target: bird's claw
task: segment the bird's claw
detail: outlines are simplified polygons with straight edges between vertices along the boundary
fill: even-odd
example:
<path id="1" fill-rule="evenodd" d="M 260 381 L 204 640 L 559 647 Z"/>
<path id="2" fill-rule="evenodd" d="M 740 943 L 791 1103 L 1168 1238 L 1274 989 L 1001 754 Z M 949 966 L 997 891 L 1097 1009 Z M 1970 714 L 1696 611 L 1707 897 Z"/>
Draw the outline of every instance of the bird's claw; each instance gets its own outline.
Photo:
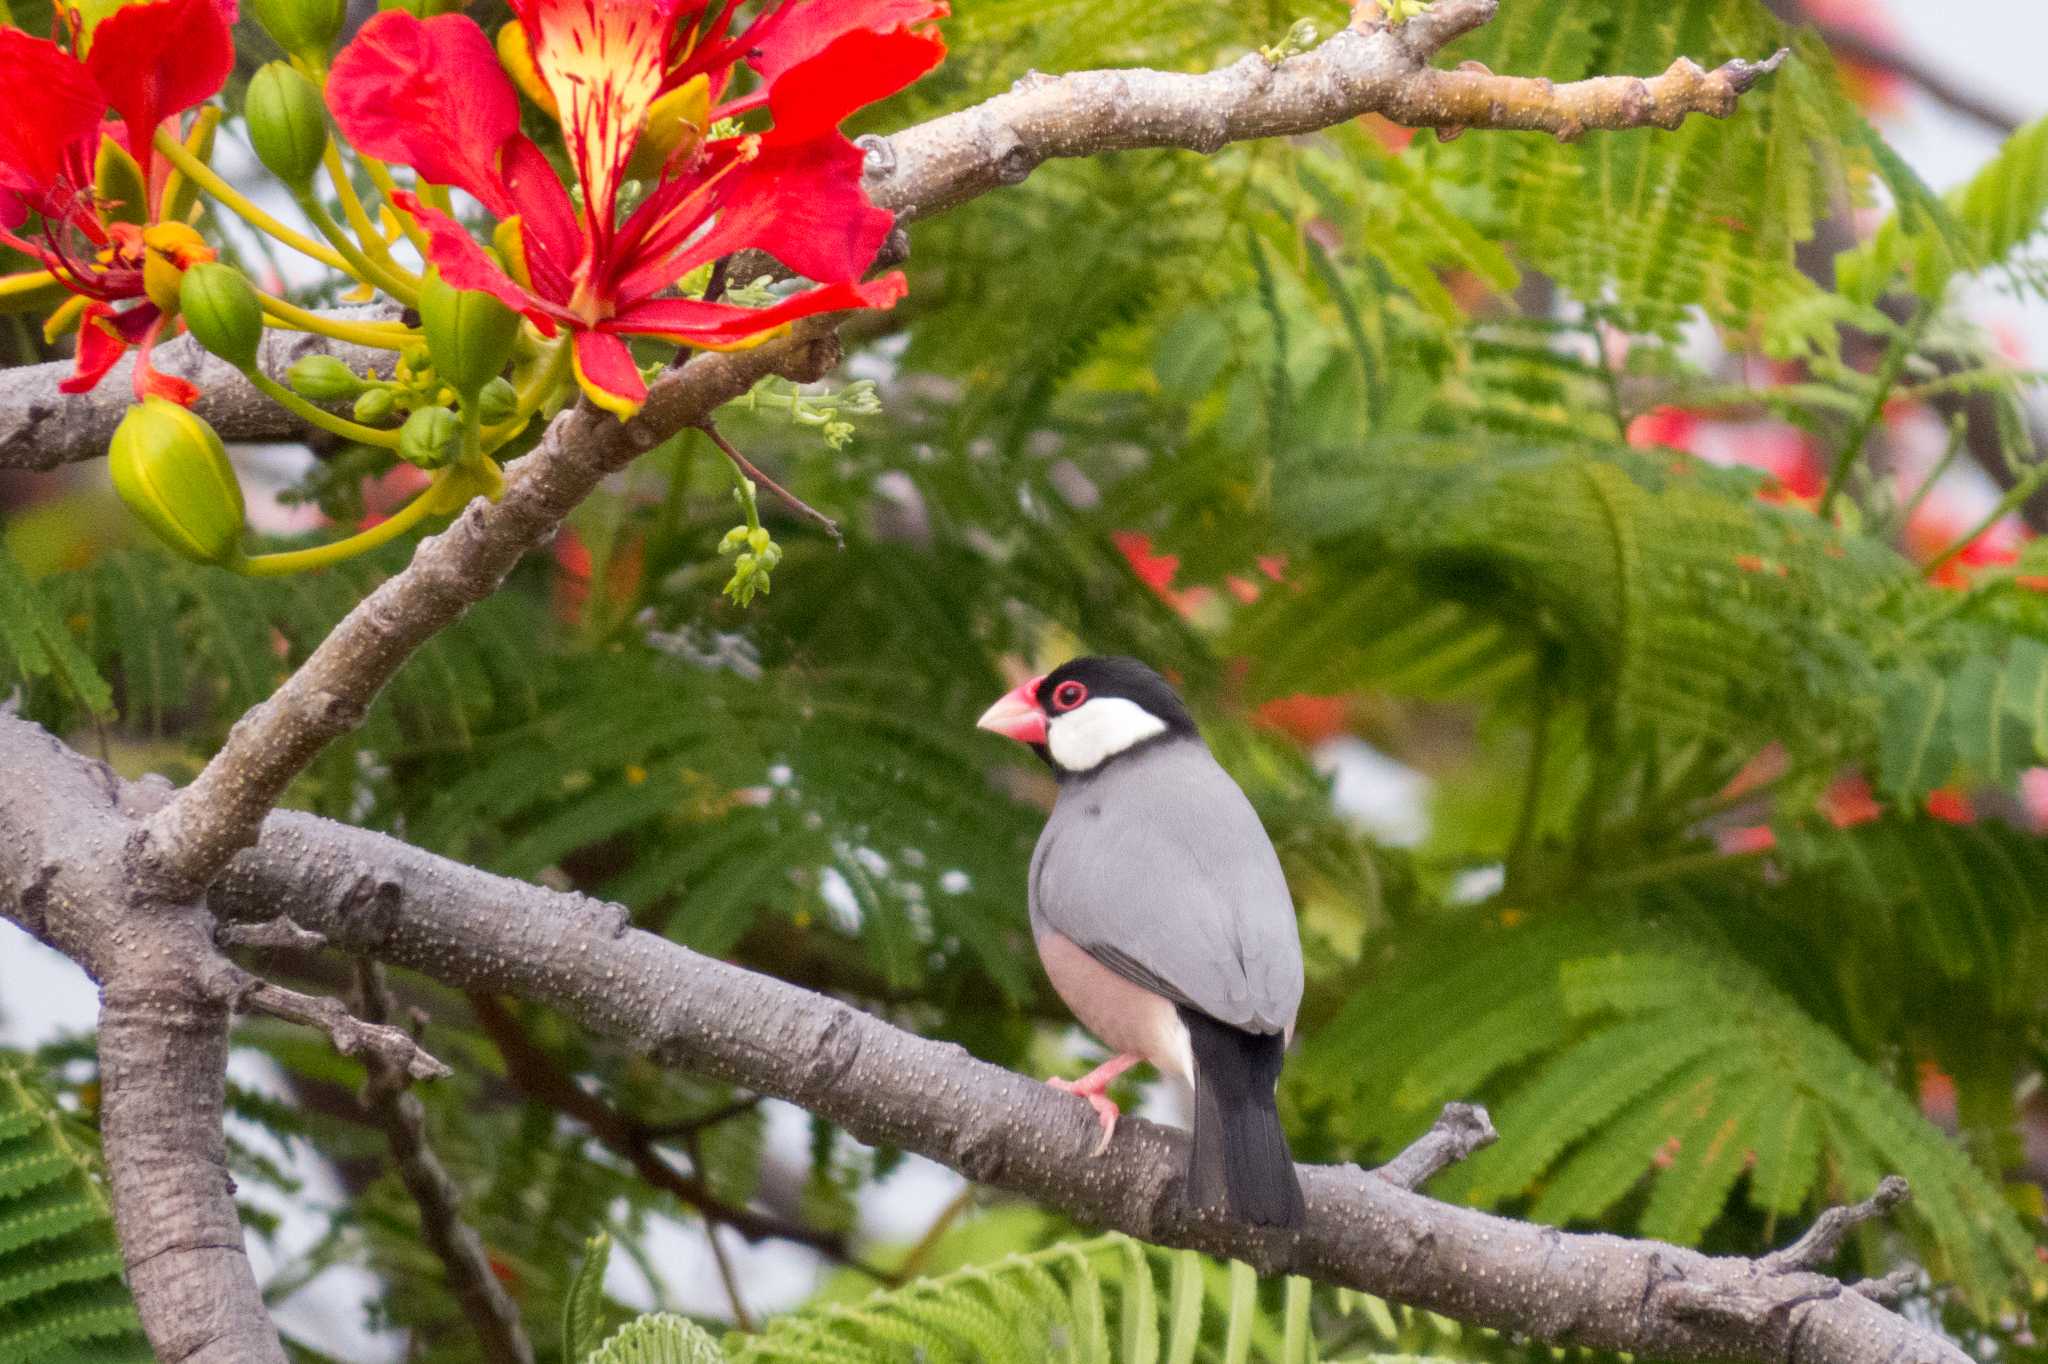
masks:
<path id="1" fill-rule="evenodd" d="M 1085 1082 L 1070 1081 L 1058 1078 L 1048 1078 L 1047 1084 L 1057 1090 L 1084 1098 L 1095 1111 L 1102 1128 L 1101 1138 L 1091 1153 L 1091 1157 L 1098 1157 L 1108 1150 L 1120 1115 L 1119 1106 L 1100 1090 L 1085 1087 Z"/>

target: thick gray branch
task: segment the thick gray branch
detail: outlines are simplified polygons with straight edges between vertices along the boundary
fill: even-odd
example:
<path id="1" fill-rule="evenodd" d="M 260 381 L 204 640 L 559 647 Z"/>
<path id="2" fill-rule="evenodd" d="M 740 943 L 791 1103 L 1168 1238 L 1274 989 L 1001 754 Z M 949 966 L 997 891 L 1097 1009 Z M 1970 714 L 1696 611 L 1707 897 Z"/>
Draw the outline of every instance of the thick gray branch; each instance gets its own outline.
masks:
<path id="1" fill-rule="evenodd" d="M 64 395 L 56 387 L 73 369 L 69 360 L 0 370 L 0 467 L 42 470 L 103 455 L 115 428 L 132 401 L 133 354 L 127 357 L 88 395 Z M 301 439 L 307 426 L 263 395 L 234 368 L 201 348 L 190 337 L 180 337 L 153 352 L 157 369 L 194 381 L 204 393 L 195 409 L 229 441 Z M 360 372 L 375 368 L 388 376 L 396 359 L 392 352 L 334 341 L 311 333 L 270 330 L 265 333 L 259 354 L 260 368 L 281 382 L 295 360 L 314 353 L 332 354 Z M 331 315 L 346 319 L 383 319 L 394 315 L 389 308 L 338 309 Z"/>
<path id="2" fill-rule="evenodd" d="M 429 1143 L 424 1105 L 409 1087 L 412 1077 L 406 1069 L 371 1055 L 366 1062 L 371 1075 L 361 1097 L 365 1110 L 383 1133 L 402 1181 L 419 1212 L 421 1238 L 442 1264 L 450 1289 L 479 1342 L 487 1364 L 533 1364 L 534 1354 L 517 1306 L 493 1270 L 482 1238 L 463 1216 L 461 1191 Z M 364 1017 L 372 1023 L 387 1024 L 396 1011 L 378 965 L 358 958 L 357 978 Z"/>
<path id="3" fill-rule="evenodd" d="M 1098 1130 L 1087 1107 L 1031 1079 L 974 1060 L 959 1047 L 920 1039 L 842 1003 L 691 952 L 630 927 L 623 908 L 488 875 L 373 834 L 283 812 L 267 821 L 260 844 L 238 857 L 211 895 L 221 917 L 267 916 L 281 903 L 340 946 L 419 970 L 457 988 L 509 992 L 547 1004 L 668 1064 L 789 1100 L 830 1118 L 864 1140 L 913 1149 L 977 1180 L 1024 1194 L 1090 1223 L 1349 1286 L 1505 1330 L 1668 1359 L 1785 1360 L 1796 1336 L 1801 1364 L 1967 1364 L 1961 1351 L 1832 1279 L 1794 1265 L 1714 1257 L 1659 1243 L 1566 1234 L 1432 1201 L 1399 1186 L 1406 1176 L 1472 1147 L 1485 1132 L 1476 1113 L 1439 1126 L 1440 1147 L 1395 1162 L 1394 1179 L 1352 1168 L 1303 1167 L 1311 1219 L 1298 1235 L 1273 1234 L 1185 1211 L 1178 1195 L 1186 1141 L 1180 1132 L 1128 1119 L 1103 1157 L 1090 1158 Z"/>
<path id="4" fill-rule="evenodd" d="M 104 1150 L 120 1244 L 143 1323 L 159 1358 L 201 1364 L 284 1364 L 284 1357 L 247 1259 L 227 1165 L 222 1121 L 231 998 L 237 968 L 216 953 L 204 907 L 134 895 L 130 865 L 138 792 L 23 721 L 0 717 L 0 913 L 69 956 L 102 985 L 99 1050 Z"/>

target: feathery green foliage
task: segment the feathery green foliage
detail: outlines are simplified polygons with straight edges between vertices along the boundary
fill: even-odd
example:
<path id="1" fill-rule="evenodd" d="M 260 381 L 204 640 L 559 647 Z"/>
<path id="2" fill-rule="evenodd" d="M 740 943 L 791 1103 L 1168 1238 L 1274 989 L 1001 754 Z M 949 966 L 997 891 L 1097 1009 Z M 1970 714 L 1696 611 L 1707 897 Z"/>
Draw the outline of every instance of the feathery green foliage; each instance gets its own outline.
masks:
<path id="1" fill-rule="evenodd" d="M 2007 1338 L 2027 1328 L 2042 1198 L 2016 1151 L 2021 1106 L 2040 1071 L 2043 840 L 2017 823 L 1947 824 L 1919 813 L 1931 792 L 1961 787 L 1996 812 L 2048 748 L 2048 601 L 2028 587 L 2048 557 L 1937 588 L 1893 545 L 1909 491 L 1864 463 L 1890 405 L 1985 398 L 2006 476 L 2036 479 L 2018 373 L 1959 310 L 1959 278 L 2002 268 L 2023 282 L 2048 193 L 2048 124 L 2029 125 L 1970 185 L 1938 197 L 1888 148 L 1840 87 L 1825 49 L 1749 0 L 1506 0 L 1444 58 L 1558 81 L 1793 51 L 1727 118 L 1577 140 L 1480 131 L 1403 146 L 1364 123 L 1200 156 L 1143 152 L 1066 163 L 914 227 L 910 297 L 849 333 L 850 366 L 880 382 L 884 408 L 842 449 L 768 410 L 721 413 L 725 434 L 849 532 L 844 551 L 769 500 L 761 508 L 787 552 L 773 593 L 741 612 L 718 597 L 730 475 L 695 436 L 648 456 L 579 511 L 566 540 L 422 652 L 290 799 L 497 870 L 620 900 L 641 927 L 823 990 L 1017 1067 L 1044 1065 L 1070 1023 L 1030 960 L 1022 880 L 1047 787 L 1034 761 L 972 731 L 974 715 L 1021 674 L 1084 649 L 1140 654 L 1172 675 L 1272 832 L 1302 911 L 1310 980 L 1283 1111 L 1304 1159 L 1382 1157 L 1457 1098 L 1490 1101 L 1503 1139 L 1437 1188 L 1504 1212 L 1757 1254 L 1892 1171 L 1916 1183 L 1903 1237 L 1863 1236 L 1846 1253 L 1869 1273 L 1910 1255 L 1962 1289 L 1949 1324 Z M 1133 1246 L 1005 1232 L 1020 1252 L 858 1302 L 818 1302 L 722 1348 L 741 1359 L 980 1358 L 1524 1360 L 1556 1356 L 1403 1309 Z M 406 552 L 308 579 L 250 582 L 120 546 L 37 558 L 35 584 L 0 557 L 0 697 L 64 732 L 98 721 L 116 765 L 185 775 Z M 707 1347 L 700 1327 L 656 1315 L 608 1339 L 601 1258 L 574 1249 L 602 1232 L 671 1306 L 649 1229 L 688 1211 L 519 1086 L 461 995 L 401 979 L 460 1078 L 422 1091 L 431 1137 L 528 1323 L 566 1323 L 544 1359 Z M 863 1250 L 859 1208 L 899 1161 L 813 1122 L 809 1155 L 772 1152 L 760 1108 L 527 1010 L 516 1016 L 536 1050 L 731 1206 L 771 1206 Z M 1276 42 L 1302 16 L 1334 31 L 1347 6 L 973 0 L 950 23 L 948 64 L 870 122 L 880 131 L 999 92 L 1024 73 L 1127 63 L 1209 70 Z M 342 1162 L 363 1185 L 271 1293 L 283 1299 L 341 1263 L 379 1275 L 375 1312 L 432 1364 L 477 1358 L 378 1138 L 321 1106 L 361 1079 L 318 1038 L 262 1023 L 239 1034 L 279 1064 L 302 1104 L 234 1095 L 236 1116 Z M 1301 695 L 1435 782 L 1421 846 L 1391 851 L 1347 822 L 1303 746 L 1274 726 Z M 1831 521 L 1755 476 L 1625 440 L 1661 406 L 1795 430 L 1846 470 Z M 1819 281 L 1794 258 L 1838 208 L 1886 200 L 1897 219 Z M 1955 1090 L 1953 1136 L 1919 1111 L 1923 1065 Z M 1836 824 L 1831 785 L 1858 773 L 1885 804 Z M 1780 372 L 1703 370 L 1704 336 Z M 289 1176 L 245 1143 L 236 1170 L 282 1186 Z M 1474 873 L 1506 882 L 1475 906 Z"/>
<path id="2" fill-rule="evenodd" d="M 24 1075 L 17 1060 L 0 1054 L 0 1364 L 147 1364 L 152 1359 L 122 1276 L 122 1260 L 105 1196 L 98 1184 L 92 1160 L 69 1119 Z"/>

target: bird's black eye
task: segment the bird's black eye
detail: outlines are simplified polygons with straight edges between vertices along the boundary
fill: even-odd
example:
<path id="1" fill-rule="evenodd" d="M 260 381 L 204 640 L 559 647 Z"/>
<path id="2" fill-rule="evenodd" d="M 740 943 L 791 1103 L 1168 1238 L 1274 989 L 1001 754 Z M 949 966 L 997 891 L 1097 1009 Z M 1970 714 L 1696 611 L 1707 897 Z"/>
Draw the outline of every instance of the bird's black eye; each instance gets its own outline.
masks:
<path id="1" fill-rule="evenodd" d="M 1082 682 L 1069 680 L 1059 684 L 1054 691 L 1052 701 L 1055 712 L 1070 711 L 1084 703 L 1088 696 L 1088 689 Z"/>

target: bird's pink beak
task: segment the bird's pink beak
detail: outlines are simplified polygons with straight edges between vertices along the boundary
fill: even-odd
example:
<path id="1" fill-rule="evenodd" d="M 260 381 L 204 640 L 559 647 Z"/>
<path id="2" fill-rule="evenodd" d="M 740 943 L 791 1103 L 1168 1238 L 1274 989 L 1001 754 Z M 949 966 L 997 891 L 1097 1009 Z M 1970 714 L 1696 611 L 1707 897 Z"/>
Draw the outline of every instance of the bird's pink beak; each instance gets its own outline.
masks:
<path id="1" fill-rule="evenodd" d="M 1044 679 L 1042 675 L 1032 678 L 1006 694 L 983 713 L 976 726 L 1027 744 L 1042 745 L 1046 742 L 1046 719 L 1036 700 L 1037 689 Z"/>

